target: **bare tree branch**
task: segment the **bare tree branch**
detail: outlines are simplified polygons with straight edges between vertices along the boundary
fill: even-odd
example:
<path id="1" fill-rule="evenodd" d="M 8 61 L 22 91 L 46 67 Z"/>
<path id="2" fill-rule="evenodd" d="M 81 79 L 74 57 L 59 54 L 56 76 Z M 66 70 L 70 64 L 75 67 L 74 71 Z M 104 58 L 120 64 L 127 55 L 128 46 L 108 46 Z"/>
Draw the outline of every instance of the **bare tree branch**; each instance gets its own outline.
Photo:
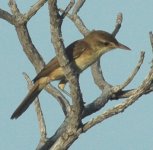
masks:
<path id="1" fill-rule="evenodd" d="M 78 78 L 75 77 L 72 73 L 72 69 L 69 65 L 66 57 L 63 50 L 64 50 L 64 45 L 62 40 L 61 39 L 61 24 L 62 22 L 59 14 L 58 13 L 56 3 L 58 1 L 54 0 L 49 0 L 48 2 L 50 14 L 51 22 L 52 41 L 56 51 L 58 59 L 60 58 L 59 62 L 61 66 L 64 70 L 67 78 L 69 80 L 71 93 L 72 99 L 72 105 L 71 110 L 65 120 L 61 126 L 57 131 L 54 136 L 51 137 L 45 145 L 40 149 L 44 149 L 46 150 L 52 147 L 51 149 L 67 149 L 72 142 L 78 137 L 77 129 L 80 124 L 80 116 L 82 104 L 83 103 L 82 98 L 80 94 L 80 90 L 78 82 Z M 60 57 L 61 53 L 63 55 Z"/>
<path id="2" fill-rule="evenodd" d="M 0 18 L 5 20 L 9 22 L 10 24 L 14 25 L 14 19 L 12 15 L 6 11 L 1 9 L 0 10 Z"/>
<path id="3" fill-rule="evenodd" d="M 35 68 L 38 73 L 41 70 L 45 64 L 41 56 L 38 52 L 38 51 L 35 47 L 32 42 L 29 34 L 28 31 L 27 27 L 25 25 L 21 25 L 16 28 L 16 29 L 18 36 L 18 37 L 20 41 L 24 51 L 31 62 Z M 57 89 L 52 86 L 47 86 L 47 91 L 51 94 L 56 98 L 57 98 L 58 101 L 62 107 L 63 110 L 66 115 L 67 111 L 69 111 L 69 105 L 66 99 L 61 93 L 61 92 L 57 90 Z"/>
<path id="4" fill-rule="evenodd" d="M 31 62 L 35 68 L 37 72 L 38 72 L 42 69 L 45 64 L 41 56 L 38 52 L 38 51 L 35 47 L 32 42 L 29 34 L 26 25 L 21 25 L 16 28 L 16 29 L 18 36 L 18 37 L 20 41 L 24 51 Z M 61 92 L 52 86 L 47 86 L 47 88 L 46 88 L 48 92 L 54 96 L 58 101 L 62 107 L 63 110 L 66 115 L 67 111 L 69 111 L 69 105 L 66 99 Z"/>
<path id="5" fill-rule="evenodd" d="M 32 42 L 31 38 L 28 31 L 26 24 L 24 21 L 23 17 L 21 16 L 23 16 L 20 12 L 15 1 L 16 0 L 9 0 L 9 5 L 11 10 L 13 14 L 13 17 L 16 18 L 15 22 L 17 23 L 15 24 L 18 37 L 20 42 L 22 46 L 24 51 L 28 58 L 34 66 L 35 66 L 37 71 L 41 71 L 39 70 L 42 69 L 45 64 L 43 60 L 41 55 L 40 55 L 38 51 Z M 20 20 L 20 23 L 18 21 Z M 22 24 L 19 24 L 21 23 L 22 21 Z"/>
<path id="6" fill-rule="evenodd" d="M 26 22 L 32 18 L 30 17 L 33 17 L 37 12 L 47 1 L 48 0 L 38 0 L 38 2 L 37 2 L 32 6 L 28 12 L 24 14 L 24 17 L 26 18 L 24 18 Z"/>
<path id="7" fill-rule="evenodd" d="M 120 30 L 123 19 L 123 16 L 121 12 L 119 13 L 118 13 L 116 21 L 116 25 L 114 31 L 113 30 L 112 34 L 115 38 L 116 35 L 119 31 Z"/>
<path id="8" fill-rule="evenodd" d="M 92 102 L 85 106 L 84 110 L 82 114 L 82 118 L 86 118 L 85 117 L 90 115 L 96 112 L 101 109 L 101 108 L 105 106 L 105 105 L 110 99 L 112 94 L 113 94 L 111 89 L 109 85 L 108 86 L 104 85 L 106 86 L 104 87 L 102 95 L 97 98 Z"/>
<path id="9" fill-rule="evenodd" d="M 74 9 L 73 7 L 72 15 L 73 15 L 77 14 L 85 2 L 87 0 L 78 0 L 76 3 Z"/>
<path id="10" fill-rule="evenodd" d="M 36 48 L 35 47 L 32 42 L 27 28 L 24 20 L 22 19 L 24 19 L 20 13 L 15 2 L 15 1 L 10 0 L 10 3 L 9 4 L 12 11 L 13 15 L 15 15 L 15 18 L 19 18 L 21 23 L 16 25 L 16 29 L 18 36 L 19 39 L 24 51 L 31 62 L 35 67 L 37 72 L 39 72 L 44 65 L 45 64 L 41 56 L 38 52 Z M 63 104 L 64 106 L 61 108 L 65 108 L 63 107 L 67 106 L 67 102 L 66 104 L 63 102 L 65 102 L 63 97 L 56 89 L 49 87 L 51 88 L 48 88 L 50 92 L 54 91 L 54 94 L 53 94 L 55 97 L 55 94 L 59 93 L 56 97 L 58 97 L 60 103 L 62 101 L 61 105 Z M 41 136 L 46 136 L 44 131 L 44 135 Z M 42 143 L 42 140 L 39 141 Z M 69 109 L 68 107 L 67 110 Z"/>
<path id="11" fill-rule="evenodd" d="M 72 14 L 68 13 L 66 14 L 68 18 L 72 21 L 80 32 L 85 36 L 90 32 L 85 25 L 82 20 L 77 14 L 81 7 L 82 7 L 86 0 L 78 0 L 76 4 L 75 4 L 73 9 Z M 60 9 L 59 8 L 60 12 L 64 13 L 64 10 Z"/>
<path id="12" fill-rule="evenodd" d="M 72 18 L 72 19 L 74 22 L 76 26 L 79 31 L 80 32 L 85 36 L 91 31 L 87 29 L 87 28 L 79 16 L 74 14 Z"/>
<path id="13" fill-rule="evenodd" d="M 62 19 L 64 19 L 64 18 L 68 13 L 71 9 L 75 3 L 75 0 L 70 0 L 70 1 L 66 8 L 63 12 L 61 16 Z"/>
<path id="14" fill-rule="evenodd" d="M 69 102 L 64 96 L 60 91 L 59 93 L 59 90 L 55 88 L 55 87 L 50 84 L 51 85 L 46 86 L 46 88 L 45 88 L 48 93 L 50 93 L 54 98 L 55 96 L 56 101 L 57 100 L 61 107 L 65 115 L 65 116 L 69 113 L 71 108 L 70 107 L 70 103 Z"/>
<path id="15" fill-rule="evenodd" d="M 153 79 L 153 69 L 151 69 L 148 75 L 144 81 L 142 82 L 141 86 L 136 89 L 135 93 L 134 93 L 127 99 L 122 103 L 110 109 L 109 109 L 91 120 L 91 121 L 88 122 L 84 125 L 83 130 L 85 132 L 90 129 L 90 128 L 103 121 L 106 119 L 118 114 L 119 113 L 123 112 L 124 110 L 138 100 L 138 98 L 142 96 L 146 91 L 147 90 L 149 89 L 152 83 Z"/>
<path id="16" fill-rule="evenodd" d="M 51 24 L 52 42 L 56 51 L 56 54 L 61 67 L 63 68 L 65 75 L 69 82 L 70 86 L 71 95 L 73 100 L 72 100 L 74 105 L 78 105 L 76 106 L 77 110 L 75 110 L 80 112 L 82 110 L 80 110 L 83 104 L 83 101 L 80 93 L 81 93 L 79 85 L 78 78 L 74 73 L 74 70 L 70 65 L 64 51 L 65 48 L 64 45 L 62 38 L 61 27 L 61 23 L 62 23 L 60 19 L 61 19 L 59 13 L 58 14 L 58 9 L 56 4 L 56 0 L 51 1 L 51 0 L 48 1 L 49 7 Z"/>
<path id="17" fill-rule="evenodd" d="M 10 6 L 16 16 L 14 17 L 18 19 L 16 25 L 16 29 L 18 36 L 19 39 L 25 53 L 35 68 L 38 73 L 42 68 L 43 68 L 45 64 L 41 56 L 36 48 L 32 42 L 32 41 L 27 28 L 26 23 L 22 14 L 18 13 L 16 13 L 17 8 L 15 1 L 13 1 L 14 2 L 10 4 Z M 63 111 L 65 114 L 66 115 L 69 110 L 70 112 L 70 106 L 68 102 L 65 98 L 61 93 L 61 92 L 57 90 L 57 89 L 52 86 L 47 86 L 46 90 L 50 93 L 57 99 L 61 106 Z M 20 21 L 19 25 L 18 23 L 17 25 L 19 19 Z M 12 2 L 11 0 L 10 1 Z"/>
<path id="18" fill-rule="evenodd" d="M 152 47 L 152 53 L 153 51 L 153 36 L 152 32 L 149 32 L 151 45 Z"/>
<path id="19" fill-rule="evenodd" d="M 102 96 L 99 97 L 91 103 L 86 106 L 84 110 L 83 116 L 82 116 L 83 118 L 96 112 L 102 108 L 103 107 L 104 107 L 107 102 L 111 99 L 113 98 L 111 97 L 115 97 L 115 99 L 123 98 L 121 96 L 121 95 L 123 96 L 120 91 L 126 87 L 133 79 L 139 70 L 143 62 L 144 58 L 144 52 L 141 52 L 140 58 L 138 63 L 137 65 L 131 74 L 128 78 L 123 84 L 115 86 L 112 86 L 106 83 L 106 84 L 102 85 L 103 89 L 104 87 L 103 91 Z M 101 82 L 97 79 L 96 77 L 96 82 Z M 93 70 L 93 72 L 95 71 L 95 73 L 97 69 L 95 70 Z M 100 83 L 97 84 L 100 86 Z M 125 97 L 125 93 L 124 91 L 124 95 Z M 103 84 L 103 82 L 101 83 Z M 129 92 L 128 90 L 127 92 Z"/>
<path id="20" fill-rule="evenodd" d="M 13 15 L 15 16 L 19 16 L 21 14 L 18 8 L 15 0 L 9 0 L 9 6 Z"/>
<path id="21" fill-rule="evenodd" d="M 114 87 L 114 92 L 116 93 L 123 89 L 133 80 L 135 76 L 138 72 L 143 62 L 144 58 L 145 52 L 141 52 L 140 55 L 140 59 L 137 65 L 134 70 L 133 70 L 131 74 L 126 81 L 122 84 Z"/>
<path id="22" fill-rule="evenodd" d="M 72 104 L 70 104 L 68 98 L 67 100 L 61 92 L 51 85 L 46 86 L 46 90 L 53 95 L 60 105 L 65 115 L 65 119 L 53 136 L 47 139 L 47 135 L 46 128 L 42 112 L 40 106 L 39 100 L 35 101 L 36 110 L 37 114 L 41 137 L 37 150 L 62 149 L 68 149 L 71 144 L 75 141 L 82 132 L 86 132 L 92 127 L 108 118 L 118 114 L 119 113 L 124 111 L 128 107 L 133 104 L 137 99 L 143 95 L 153 91 L 153 66 L 148 75 L 137 89 L 123 90 L 133 79 L 139 70 L 143 62 L 144 56 L 144 52 L 142 52 L 138 63 L 134 70 L 125 82 L 120 85 L 114 86 L 111 85 L 105 81 L 100 64 L 100 59 L 92 66 L 92 72 L 95 82 L 102 92 L 102 94 L 92 102 L 84 106 L 81 91 L 79 85 L 79 77 L 73 68 L 73 64 L 70 64 L 65 53 L 65 48 L 62 37 L 61 27 L 65 16 L 69 17 L 81 33 L 85 36 L 90 32 L 85 25 L 82 20 L 78 15 L 78 12 L 85 2 L 85 0 L 77 0 L 76 4 L 74 0 L 70 0 L 65 10 L 60 9 L 61 15 L 57 6 L 57 0 L 48 0 L 49 13 L 50 17 L 52 41 L 60 65 L 63 69 L 66 77 L 69 82 L 72 100 Z M 30 10 L 23 15 L 19 10 L 15 0 L 9 0 L 9 5 L 13 16 L 4 10 L 0 9 L 0 18 L 5 20 L 14 25 L 18 35 L 18 37 L 25 53 L 35 68 L 36 72 L 38 72 L 44 67 L 45 63 L 42 57 L 39 53 L 36 47 L 32 42 L 28 29 L 26 24 L 39 10 L 47 1 L 47 0 L 39 0 L 29 9 Z M 83 125 L 82 123 L 82 119 L 96 112 L 102 108 L 111 100 L 117 100 L 121 98 L 127 98 L 125 101 L 116 106 L 112 108 L 107 110 L 90 121 Z M 112 34 L 114 38 L 119 31 L 123 18 L 122 13 L 118 13 L 115 28 Z M 28 86 L 31 87 L 32 83 L 28 76 L 25 73 L 24 75 L 28 83 Z M 153 35 L 150 31 L 150 39 L 153 50 Z M 73 7 L 73 9 L 70 14 L 70 12 Z"/>
<path id="23" fill-rule="evenodd" d="M 100 62 L 100 60 L 98 60 L 91 66 L 91 70 L 93 78 L 95 83 L 99 88 L 99 89 L 103 90 L 105 87 L 106 85 L 107 87 L 110 86 L 110 87 L 112 86 L 108 83 L 107 82 L 104 78 L 101 67 Z"/>
<path id="24" fill-rule="evenodd" d="M 38 122 L 40 132 L 41 140 L 44 140 L 42 141 L 46 140 L 47 133 L 46 130 L 45 119 L 44 121 L 43 113 L 41 108 L 40 103 L 38 99 L 37 97 L 35 101 L 34 100 L 35 111 L 36 109 Z M 28 89 L 30 90 L 32 88 L 33 84 L 29 77 L 26 73 L 23 73 L 24 76 L 28 84 Z"/>
<path id="25" fill-rule="evenodd" d="M 16 29 L 18 37 L 25 53 L 30 61 L 33 65 L 34 66 L 35 66 L 37 72 L 38 72 L 43 68 L 45 64 L 42 57 L 32 42 L 31 38 L 28 31 L 27 26 L 23 24 L 24 25 L 17 26 Z"/>
<path id="26" fill-rule="evenodd" d="M 85 25 L 81 19 L 77 14 L 73 14 L 73 15 L 69 13 L 68 12 L 67 16 L 75 25 L 80 32 L 81 33 L 85 36 L 90 32 Z M 64 10 L 60 9 L 60 12 L 64 12 Z"/>

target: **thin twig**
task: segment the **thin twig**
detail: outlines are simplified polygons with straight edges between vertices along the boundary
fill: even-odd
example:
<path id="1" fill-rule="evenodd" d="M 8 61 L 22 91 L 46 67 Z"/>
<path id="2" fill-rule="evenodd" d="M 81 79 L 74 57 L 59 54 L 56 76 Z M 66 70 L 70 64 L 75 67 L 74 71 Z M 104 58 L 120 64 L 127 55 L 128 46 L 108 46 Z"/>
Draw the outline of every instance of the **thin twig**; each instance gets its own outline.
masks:
<path id="1" fill-rule="evenodd" d="M 153 69 L 151 69 L 146 79 L 142 82 L 141 86 L 136 89 L 135 93 L 134 93 L 128 98 L 123 102 L 120 104 L 110 109 L 109 109 L 91 120 L 92 121 L 89 121 L 84 125 L 83 130 L 85 132 L 90 129 L 90 128 L 103 121 L 107 119 L 108 118 L 109 118 L 122 112 L 128 107 L 138 100 L 140 96 L 141 97 L 146 91 L 146 90 L 150 89 L 151 83 L 152 85 L 153 77 Z"/>
<path id="2" fill-rule="evenodd" d="M 72 14 L 74 15 L 68 13 L 67 16 L 75 25 L 79 31 L 79 32 L 83 34 L 83 36 L 87 36 L 85 35 L 89 34 L 90 30 L 88 29 L 87 28 L 80 17 L 76 14 Z M 60 9 L 59 8 L 60 12 L 64 12 L 64 10 Z"/>
<path id="3" fill-rule="evenodd" d="M 74 5 L 75 4 L 75 0 L 70 0 L 70 1 L 66 8 L 63 12 L 61 16 L 62 19 L 64 19 L 64 18 L 68 13 Z"/>
<path id="4" fill-rule="evenodd" d="M 152 47 L 152 53 L 153 51 L 153 36 L 152 32 L 149 32 L 151 45 Z"/>
<path id="5" fill-rule="evenodd" d="M 4 10 L 0 9 L 0 18 L 1 18 L 7 21 L 11 24 L 14 25 L 15 21 L 13 16 L 11 14 Z"/>
<path id="6" fill-rule="evenodd" d="M 9 6 L 13 15 L 16 16 L 20 14 L 20 12 L 18 8 L 15 0 L 9 0 Z"/>
<path id="7" fill-rule="evenodd" d="M 24 18 L 26 22 L 32 18 L 30 17 L 33 17 L 37 12 L 47 1 L 48 0 L 40 0 L 34 4 L 29 10 L 28 12 L 24 14 Z"/>
<path id="8" fill-rule="evenodd" d="M 34 104 L 37 115 L 38 122 L 39 128 L 41 139 L 45 140 L 47 136 L 46 127 L 45 121 L 43 115 L 42 109 L 41 108 L 40 103 L 38 98 L 36 98 L 34 102 Z M 23 73 L 24 76 L 28 84 L 28 89 L 30 90 L 32 88 L 33 84 L 29 77 L 26 73 Z"/>
<path id="9" fill-rule="evenodd" d="M 123 16 L 121 12 L 119 13 L 118 13 L 116 21 L 116 23 L 114 31 L 113 30 L 112 34 L 115 38 L 116 35 L 119 31 L 120 30 L 123 19 Z"/>
<path id="10" fill-rule="evenodd" d="M 72 15 L 77 14 L 85 2 L 87 0 L 78 0 L 75 5 L 72 12 Z"/>
<path id="11" fill-rule="evenodd" d="M 99 89 L 103 90 L 107 84 L 108 87 L 109 85 L 104 78 L 100 64 L 100 60 L 98 60 L 91 66 L 91 70 L 93 78 L 95 83 L 99 88 Z"/>
<path id="12" fill-rule="evenodd" d="M 45 87 L 47 88 L 45 88 L 48 93 L 50 93 L 54 98 L 55 96 L 55 98 L 58 102 L 60 105 L 62 109 L 64 114 L 65 114 L 65 117 L 70 111 L 70 103 L 69 102 L 60 91 L 59 93 L 59 90 L 58 90 L 50 84 L 47 86 Z"/>
<path id="13" fill-rule="evenodd" d="M 109 85 L 107 86 L 106 84 L 101 95 L 92 102 L 85 106 L 84 110 L 82 114 L 82 118 L 86 118 L 85 117 L 90 115 L 96 112 L 105 106 L 108 101 L 110 100 L 112 93 L 111 87 Z"/>
<path id="14" fill-rule="evenodd" d="M 137 65 L 129 77 L 123 84 L 116 86 L 114 86 L 114 87 L 110 85 L 106 82 L 105 82 L 104 78 L 101 82 L 101 76 L 100 78 L 99 73 L 98 71 L 98 76 L 96 72 L 97 72 L 97 67 L 95 71 L 93 67 L 92 69 L 94 70 L 92 70 L 93 76 L 96 76 L 96 78 L 94 78 L 95 82 L 98 86 L 100 88 L 103 90 L 103 95 L 99 97 L 91 103 L 86 106 L 84 110 L 83 117 L 85 117 L 91 114 L 96 112 L 101 109 L 101 108 L 105 106 L 105 105 L 111 98 L 111 101 L 113 96 L 115 97 L 115 99 L 124 98 L 122 97 L 126 98 L 123 96 L 130 96 L 126 94 L 125 93 L 125 92 L 123 92 L 119 94 L 119 92 L 127 86 L 133 79 L 139 70 L 143 62 L 144 58 L 144 52 L 141 52 L 140 58 L 138 63 Z M 130 92 L 131 94 L 134 92 Z M 123 93 L 125 94 L 123 95 L 122 95 Z M 128 90 L 127 93 L 129 92 Z M 114 101 L 114 97 L 113 99 Z"/>
<path id="15" fill-rule="evenodd" d="M 135 76 L 138 72 L 143 62 L 144 58 L 145 52 L 142 51 L 140 54 L 140 58 L 137 65 L 136 66 L 129 77 L 128 78 L 123 84 L 115 86 L 113 88 L 114 93 L 116 93 L 120 91 L 126 87 L 134 78 Z"/>
<path id="16" fill-rule="evenodd" d="M 89 34 L 90 31 L 85 25 L 81 18 L 77 15 L 73 15 L 72 20 L 79 31 L 81 33 L 85 36 L 88 34 Z"/>

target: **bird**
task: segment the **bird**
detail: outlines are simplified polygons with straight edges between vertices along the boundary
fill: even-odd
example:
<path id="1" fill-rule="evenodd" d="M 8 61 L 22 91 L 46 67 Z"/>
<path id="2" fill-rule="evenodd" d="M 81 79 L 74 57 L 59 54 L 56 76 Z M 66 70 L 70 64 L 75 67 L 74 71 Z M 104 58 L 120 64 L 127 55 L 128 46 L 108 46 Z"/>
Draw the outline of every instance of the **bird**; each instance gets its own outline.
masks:
<path id="1" fill-rule="evenodd" d="M 84 39 L 77 40 L 72 43 L 67 47 L 65 49 L 65 53 L 70 63 L 71 63 L 75 64 L 73 65 L 75 70 L 79 74 L 98 60 L 105 53 L 117 48 L 126 50 L 130 50 L 130 48 L 124 45 L 117 41 L 115 37 L 111 34 L 105 31 L 99 30 L 94 30 L 90 32 L 88 32 L 90 33 L 83 38 Z M 50 60 L 48 64 L 41 70 L 33 80 L 34 85 L 31 90 L 29 90 L 28 94 L 14 112 L 11 117 L 11 119 L 16 119 L 24 113 L 30 105 L 45 87 L 47 85 L 52 81 L 59 80 L 60 80 L 58 87 L 62 90 L 64 90 L 64 88 L 67 82 L 68 82 L 64 74 L 64 72 L 58 61 L 57 56 L 54 57 L 54 58 Z"/>

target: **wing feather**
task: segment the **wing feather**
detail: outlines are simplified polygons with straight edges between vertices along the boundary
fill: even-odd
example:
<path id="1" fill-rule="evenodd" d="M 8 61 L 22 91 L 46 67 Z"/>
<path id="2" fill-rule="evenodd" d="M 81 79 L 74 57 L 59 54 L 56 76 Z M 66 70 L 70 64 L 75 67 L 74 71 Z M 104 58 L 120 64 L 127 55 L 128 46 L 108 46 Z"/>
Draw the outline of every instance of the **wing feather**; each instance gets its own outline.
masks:
<path id="1" fill-rule="evenodd" d="M 79 41 L 76 41 L 69 45 L 65 50 L 68 58 L 71 63 L 74 59 L 75 59 L 79 57 L 88 47 L 88 45 L 85 41 L 81 40 L 77 40 Z M 42 69 L 34 79 L 33 81 L 35 82 L 42 77 L 48 76 L 52 71 L 60 67 L 57 57 L 56 56 Z"/>

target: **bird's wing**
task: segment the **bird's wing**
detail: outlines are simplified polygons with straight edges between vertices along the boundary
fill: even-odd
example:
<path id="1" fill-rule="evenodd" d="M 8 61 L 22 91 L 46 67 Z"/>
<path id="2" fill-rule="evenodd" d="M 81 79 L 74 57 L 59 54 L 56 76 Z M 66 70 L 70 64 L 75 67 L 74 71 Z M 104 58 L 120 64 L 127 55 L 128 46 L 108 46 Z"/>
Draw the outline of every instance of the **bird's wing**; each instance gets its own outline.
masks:
<path id="1" fill-rule="evenodd" d="M 69 45 L 65 50 L 68 58 L 71 63 L 74 59 L 75 59 L 79 57 L 85 50 L 86 49 L 88 48 L 88 44 L 84 41 L 83 40 L 79 40 L 77 41 L 76 41 Z M 35 82 L 42 77 L 48 76 L 52 71 L 59 67 L 60 67 L 57 57 L 55 56 L 44 68 L 40 71 L 34 79 L 33 81 Z"/>
<path id="2" fill-rule="evenodd" d="M 46 65 L 45 66 L 37 75 L 33 80 L 35 82 L 42 77 L 48 76 L 52 71 L 59 67 L 59 64 L 56 55 L 54 58 L 50 60 L 48 64 Z"/>
<path id="3" fill-rule="evenodd" d="M 85 50 L 89 48 L 88 42 L 87 44 L 84 40 L 79 40 L 77 41 L 76 41 L 69 45 L 66 49 L 66 53 L 69 60 L 71 62 L 75 59 L 79 57 Z"/>

